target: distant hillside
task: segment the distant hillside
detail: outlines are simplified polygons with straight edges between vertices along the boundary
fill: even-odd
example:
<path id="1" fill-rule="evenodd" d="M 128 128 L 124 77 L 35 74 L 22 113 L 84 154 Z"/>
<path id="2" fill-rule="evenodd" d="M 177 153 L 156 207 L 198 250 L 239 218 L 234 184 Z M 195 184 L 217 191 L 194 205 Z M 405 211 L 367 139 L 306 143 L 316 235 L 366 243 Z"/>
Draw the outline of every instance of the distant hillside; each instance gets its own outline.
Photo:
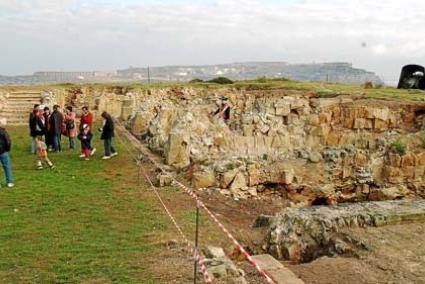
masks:
<path id="1" fill-rule="evenodd" d="M 159 81 L 187 81 L 195 78 L 204 79 L 209 79 L 219 76 L 224 76 L 235 80 L 252 79 L 265 76 L 271 78 L 285 77 L 289 79 L 300 80 L 332 82 L 347 83 L 363 83 L 367 81 L 371 81 L 377 83 L 383 81 L 374 73 L 361 69 L 353 68 L 351 63 L 331 63 L 309 64 L 290 64 L 283 62 L 248 62 L 246 63 L 239 63 L 216 65 L 194 66 L 177 66 L 151 67 L 149 71 L 152 80 Z M 130 68 L 123 70 L 117 70 L 118 75 L 124 78 L 132 78 L 136 80 L 146 80 L 148 72 L 147 68 Z"/>
<path id="2" fill-rule="evenodd" d="M 204 79 L 210 79 L 214 77 L 223 76 L 234 80 L 253 79 L 261 77 L 276 78 L 284 77 L 289 79 L 305 81 L 316 81 L 346 83 L 361 84 L 367 81 L 381 84 L 382 80 L 374 73 L 361 69 L 353 68 L 352 64 L 342 62 L 313 64 L 289 64 L 285 62 L 245 62 L 241 63 L 195 66 L 173 66 L 155 67 L 145 68 L 131 68 L 114 71 L 72 72 L 37 72 L 32 75 L 26 76 L 0 76 L 0 84 L 23 84 L 46 83 L 60 83 L 69 82 L 78 83 L 101 82 L 121 82 L 148 81 L 148 73 L 151 81 L 160 82 L 168 82 L 173 81 L 180 82 L 189 81 L 195 78 Z"/>

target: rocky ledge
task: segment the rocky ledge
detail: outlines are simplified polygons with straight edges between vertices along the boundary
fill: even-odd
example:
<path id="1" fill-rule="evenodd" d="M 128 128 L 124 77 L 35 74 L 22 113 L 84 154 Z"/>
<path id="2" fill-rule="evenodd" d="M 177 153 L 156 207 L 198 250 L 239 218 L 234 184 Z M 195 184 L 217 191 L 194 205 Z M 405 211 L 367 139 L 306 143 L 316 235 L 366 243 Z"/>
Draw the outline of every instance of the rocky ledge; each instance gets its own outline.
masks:
<path id="1" fill-rule="evenodd" d="M 354 251 L 353 248 L 365 248 L 361 242 L 353 239 L 344 232 L 351 227 L 380 226 L 416 221 L 425 221 L 425 201 L 397 200 L 399 201 L 373 202 L 350 204 L 343 204 L 335 206 L 315 206 L 308 208 L 289 208 L 273 217 L 260 216 L 255 224 L 269 226 L 263 249 L 279 259 L 285 259 L 300 262 L 307 262 L 323 255 L 335 255 Z"/>

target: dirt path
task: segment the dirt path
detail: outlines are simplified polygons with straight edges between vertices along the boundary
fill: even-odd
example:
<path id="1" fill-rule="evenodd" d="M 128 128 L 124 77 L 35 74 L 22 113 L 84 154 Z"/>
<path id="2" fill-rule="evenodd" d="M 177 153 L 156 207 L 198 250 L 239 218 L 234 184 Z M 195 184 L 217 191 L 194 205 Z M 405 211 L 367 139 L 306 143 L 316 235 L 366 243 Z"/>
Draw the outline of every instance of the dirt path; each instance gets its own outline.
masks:
<path id="1" fill-rule="evenodd" d="M 350 230 L 350 235 L 365 242 L 368 247 L 368 251 L 359 252 L 359 258 L 353 258 L 335 257 L 333 258 L 325 257 L 318 259 L 312 263 L 290 266 L 290 269 L 294 271 L 297 275 L 307 283 L 369 283 L 425 283 L 425 227 L 423 223 L 406 224 L 389 226 L 378 228 L 370 228 Z"/>

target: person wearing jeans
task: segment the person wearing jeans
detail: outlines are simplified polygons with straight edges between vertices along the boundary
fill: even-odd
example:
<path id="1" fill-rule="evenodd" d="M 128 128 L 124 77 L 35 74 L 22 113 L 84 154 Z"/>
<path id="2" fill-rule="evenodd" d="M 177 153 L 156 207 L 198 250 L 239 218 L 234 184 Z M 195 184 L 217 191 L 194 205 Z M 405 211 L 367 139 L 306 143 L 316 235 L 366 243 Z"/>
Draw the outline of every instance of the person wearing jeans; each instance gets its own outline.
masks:
<path id="1" fill-rule="evenodd" d="M 13 181 L 13 177 L 10 162 L 9 156 L 9 152 L 11 149 L 11 140 L 6 130 L 3 126 L 5 123 L 4 121 L 0 121 L 0 161 L 3 167 L 5 173 L 6 179 L 6 186 L 10 188 L 14 186 Z"/>
<path id="2" fill-rule="evenodd" d="M 61 136 L 62 130 L 63 116 L 61 112 L 60 111 L 60 106 L 55 104 L 53 108 L 54 110 L 50 117 L 50 124 L 52 132 L 53 140 L 53 148 L 55 152 L 59 152 L 62 150 L 61 143 Z"/>
<path id="3" fill-rule="evenodd" d="M 112 145 L 112 139 L 114 136 L 114 123 L 112 117 L 107 112 L 103 112 L 101 115 L 104 120 L 103 125 L 103 126 L 100 130 L 102 131 L 101 138 L 104 142 L 104 147 L 105 153 L 102 159 L 106 160 L 111 158 L 117 155 L 116 151 Z"/>

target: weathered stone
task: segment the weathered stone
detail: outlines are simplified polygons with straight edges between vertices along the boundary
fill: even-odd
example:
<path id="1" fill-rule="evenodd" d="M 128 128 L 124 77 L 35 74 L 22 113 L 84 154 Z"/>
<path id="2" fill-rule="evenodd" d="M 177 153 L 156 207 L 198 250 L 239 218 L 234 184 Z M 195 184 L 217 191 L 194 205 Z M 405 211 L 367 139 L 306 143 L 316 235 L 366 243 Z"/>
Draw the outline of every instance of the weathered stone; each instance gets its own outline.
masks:
<path id="1" fill-rule="evenodd" d="M 244 277 L 245 273 L 237 268 L 233 263 L 225 254 L 222 248 L 208 246 L 208 247 L 203 249 L 203 253 L 207 258 L 204 262 L 210 275 L 211 275 L 215 283 L 227 283 L 242 284 L 246 284 L 246 281 Z"/>
<path id="2" fill-rule="evenodd" d="M 409 190 L 406 188 L 402 186 L 398 187 L 382 188 L 376 188 L 371 191 L 369 195 L 369 200 L 375 201 L 379 201 L 392 200 L 401 199 L 409 195 Z"/>
<path id="3" fill-rule="evenodd" d="M 172 184 L 173 178 L 171 175 L 167 174 L 160 173 L 157 177 L 157 184 L 159 187 L 163 187 L 168 186 Z"/>
<path id="4" fill-rule="evenodd" d="M 220 247 L 206 246 L 203 250 L 205 257 L 212 259 L 218 259 L 225 258 L 226 256 L 224 250 L 221 248 Z"/>
<path id="5" fill-rule="evenodd" d="M 190 149 L 189 144 L 190 138 L 184 134 L 178 133 L 169 133 L 168 143 L 165 154 L 166 154 L 166 163 L 169 165 L 175 166 L 179 168 L 183 168 L 190 165 Z"/>
<path id="6" fill-rule="evenodd" d="M 413 220 L 425 220 L 425 201 L 402 201 L 370 202 L 328 207 L 320 206 L 299 209 L 293 208 L 288 208 L 275 216 L 271 224 L 266 238 L 264 247 L 270 253 L 280 259 L 289 259 L 295 261 L 309 261 L 322 255 L 333 254 L 338 253 L 337 244 L 345 241 L 341 237 L 341 229 L 348 227 L 381 226 L 403 222 L 409 222 Z M 358 245 L 358 243 L 351 243 L 347 248 Z"/>
<path id="7" fill-rule="evenodd" d="M 216 184 L 215 172 L 211 169 L 207 168 L 208 169 L 203 169 L 199 171 L 194 172 L 192 178 L 192 183 L 195 188 L 205 188 L 214 187 Z"/>
<path id="8" fill-rule="evenodd" d="M 318 152 L 312 152 L 310 153 L 308 158 L 309 162 L 314 163 L 319 163 L 322 159 L 322 157 L 320 153 Z"/>
<path id="9" fill-rule="evenodd" d="M 280 116 L 284 116 L 289 115 L 291 108 L 290 103 L 285 101 L 279 101 L 274 104 L 275 110 L 275 115 Z"/>
<path id="10" fill-rule="evenodd" d="M 230 188 L 233 190 L 242 189 L 247 187 L 247 184 L 246 179 L 244 174 L 240 172 L 238 172 L 235 176 L 232 183 L 231 182 Z"/>
<path id="11" fill-rule="evenodd" d="M 234 170 L 227 171 L 227 172 L 223 174 L 221 182 L 221 187 L 224 188 L 228 188 L 230 184 L 231 184 L 234 179 L 236 175 L 239 171 L 239 169 L 232 169 Z"/>
<path id="12" fill-rule="evenodd" d="M 270 255 L 266 254 L 262 255 L 257 255 L 253 256 L 253 257 L 261 268 L 265 270 L 273 279 L 277 284 L 303 284 L 304 282 L 300 279 L 289 269 L 284 267 L 280 262 L 275 259 Z"/>

